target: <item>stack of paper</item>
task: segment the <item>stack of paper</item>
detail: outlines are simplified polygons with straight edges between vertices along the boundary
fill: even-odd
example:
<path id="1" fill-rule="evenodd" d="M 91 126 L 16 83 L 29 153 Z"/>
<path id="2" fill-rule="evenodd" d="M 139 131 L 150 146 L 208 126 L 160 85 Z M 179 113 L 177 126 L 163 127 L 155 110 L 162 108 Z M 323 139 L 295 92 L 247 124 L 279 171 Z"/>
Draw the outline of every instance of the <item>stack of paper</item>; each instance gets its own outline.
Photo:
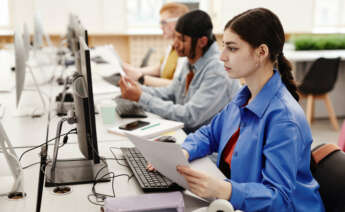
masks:
<path id="1" fill-rule="evenodd" d="M 125 135 L 125 133 L 129 133 L 133 135 L 135 135 L 142 138 L 152 138 L 158 136 L 167 132 L 175 131 L 184 127 L 184 124 L 181 122 L 174 121 L 162 119 L 158 119 L 148 118 L 146 119 L 140 119 L 142 120 L 150 123 L 150 124 L 131 131 L 120 129 L 119 130 L 119 126 L 116 126 L 108 129 L 109 132 L 122 135 Z M 133 121 L 128 121 L 130 122 L 134 121 L 132 120 Z"/>

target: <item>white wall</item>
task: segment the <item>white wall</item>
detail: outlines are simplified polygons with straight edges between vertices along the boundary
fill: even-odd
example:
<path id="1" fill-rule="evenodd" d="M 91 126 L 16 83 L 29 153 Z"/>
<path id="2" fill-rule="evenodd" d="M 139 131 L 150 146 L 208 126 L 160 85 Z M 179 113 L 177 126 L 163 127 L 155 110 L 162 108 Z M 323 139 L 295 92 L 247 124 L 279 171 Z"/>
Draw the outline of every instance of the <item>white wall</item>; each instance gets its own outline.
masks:
<path id="1" fill-rule="evenodd" d="M 13 22 L 13 27 L 26 21 L 32 30 L 33 17 L 35 10 L 39 12 L 42 19 L 43 26 L 46 32 L 58 34 L 65 33 L 68 19 L 68 14 L 72 12 L 78 15 L 83 23 L 90 33 L 96 34 L 109 33 L 127 33 L 126 8 L 127 0 L 10 0 Z M 251 8 L 258 7 L 267 7 L 277 14 L 280 18 L 286 32 L 290 33 L 301 32 L 311 32 L 313 23 L 312 14 L 313 16 L 313 4 L 314 0 L 290 0 L 286 1 L 280 0 L 207 0 L 213 3 L 210 8 L 211 15 L 215 16 L 215 25 L 217 28 L 216 32 L 222 32 L 226 22 L 239 13 Z"/>
<path id="2" fill-rule="evenodd" d="M 285 32 L 289 33 L 304 32 L 311 32 L 313 25 L 313 8 L 314 0 L 238 0 L 223 0 L 223 4 L 221 10 L 222 29 L 228 21 L 233 17 L 238 14 L 252 8 L 259 7 L 265 7 L 273 11 L 280 19 L 284 28 Z"/>
<path id="3" fill-rule="evenodd" d="M 11 0 L 11 6 L 13 22 L 13 26 L 17 26 L 25 21 L 29 26 L 32 33 L 33 19 L 36 10 L 38 11 L 42 19 L 42 23 L 45 31 L 49 33 L 58 34 L 65 33 L 68 21 L 68 17 L 71 12 L 79 16 L 83 24 L 89 31 L 89 33 L 97 34 L 108 33 L 124 33 L 126 30 L 126 20 L 125 16 L 126 6 L 126 0 Z"/>

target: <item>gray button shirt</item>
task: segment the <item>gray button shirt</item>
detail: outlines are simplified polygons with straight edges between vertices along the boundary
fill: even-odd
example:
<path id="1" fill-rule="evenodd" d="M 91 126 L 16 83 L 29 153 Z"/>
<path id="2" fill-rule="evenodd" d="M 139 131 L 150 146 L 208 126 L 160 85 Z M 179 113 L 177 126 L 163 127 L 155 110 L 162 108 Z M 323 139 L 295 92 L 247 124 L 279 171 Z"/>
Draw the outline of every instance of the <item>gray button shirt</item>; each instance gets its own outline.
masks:
<path id="1" fill-rule="evenodd" d="M 183 122 L 185 127 L 186 132 L 193 132 L 201 126 L 207 124 L 212 118 L 212 117 L 227 105 L 236 94 L 240 87 L 239 81 L 228 77 L 223 64 L 219 58 L 219 50 L 216 41 L 194 65 L 194 76 L 189 86 L 187 94 L 185 93 L 186 79 L 187 74 L 189 73 L 188 62 L 184 63 L 181 73 L 176 77 L 175 77 L 170 85 L 166 87 L 155 87 L 157 88 L 142 86 L 143 91 L 141 96 L 139 102 L 144 108 L 146 110 L 167 119 Z"/>

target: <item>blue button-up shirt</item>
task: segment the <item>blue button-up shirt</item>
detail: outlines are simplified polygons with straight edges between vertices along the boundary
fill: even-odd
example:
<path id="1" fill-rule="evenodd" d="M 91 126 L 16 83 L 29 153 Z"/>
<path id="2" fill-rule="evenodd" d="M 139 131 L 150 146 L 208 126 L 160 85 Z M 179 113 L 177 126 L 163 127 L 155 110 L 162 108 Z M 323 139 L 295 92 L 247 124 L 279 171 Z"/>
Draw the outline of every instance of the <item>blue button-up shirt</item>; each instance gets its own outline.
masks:
<path id="1" fill-rule="evenodd" d="M 237 93 L 240 87 L 238 80 L 230 79 L 224 69 L 224 64 L 219 60 L 220 54 L 216 41 L 214 42 L 201 58 L 200 57 L 194 65 L 194 76 L 189 86 L 187 94 L 185 93 L 186 81 L 186 77 L 190 70 L 187 61 L 183 66 L 181 73 L 173 79 L 173 81 L 168 87 L 149 87 L 143 86 L 142 89 L 143 90 L 139 102 L 144 108 L 146 110 L 161 116 L 166 119 L 184 122 L 186 132 L 193 132 L 201 126 L 209 123 L 213 116 L 225 107 Z"/>
<path id="2" fill-rule="evenodd" d="M 255 98 L 248 105 L 241 107 L 247 102 L 251 95 L 248 87 L 244 87 L 233 100 L 217 115 L 213 118 L 210 124 L 201 128 L 188 136 L 182 146 L 190 153 L 190 161 L 218 151 L 218 167 L 221 154 L 230 138 L 240 126 L 240 134 L 235 147 L 231 162 L 231 179 L 225 179 L 232 183 L 232 193 L 230 201 L 236 209 L 247 211 L 325 211 L 318 190 L 318 183 L 313 179 L 310 169 L 310 162 L 312 137 L 311 132 L 303 111 L 282 82 L 279 72 L 274 70 L 275 73 L 264 86 Z"/>

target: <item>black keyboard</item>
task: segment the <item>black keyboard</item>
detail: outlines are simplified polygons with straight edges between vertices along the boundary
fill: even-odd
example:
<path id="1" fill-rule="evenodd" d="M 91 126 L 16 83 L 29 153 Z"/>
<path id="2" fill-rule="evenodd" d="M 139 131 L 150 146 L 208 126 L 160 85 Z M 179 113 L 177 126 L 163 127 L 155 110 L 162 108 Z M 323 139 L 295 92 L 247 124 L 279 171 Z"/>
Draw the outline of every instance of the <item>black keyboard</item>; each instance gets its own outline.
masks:
<path id="1" fill-rule="evenodd" d="M 166 177 L 162 175 L 157 171 L 152 172 L 147 170 L 147 162 L 143 155 L 139 151 L 138 149 L 134 148 L 121 148 L 123 155 L 135 176 L 140 186 L 144 192 L 160 192 L 179 191 L 184 189 Z"/>
<path id="2" fill-rule="evenodd" d="M 124 99 L 119 96 L 114 99 L 116 103 L 116 107 L 115 109 L 118 114 L 121 118 L 146 118 L 147 116 L 143 108 L 138 103 L 125 99 Z"/>

